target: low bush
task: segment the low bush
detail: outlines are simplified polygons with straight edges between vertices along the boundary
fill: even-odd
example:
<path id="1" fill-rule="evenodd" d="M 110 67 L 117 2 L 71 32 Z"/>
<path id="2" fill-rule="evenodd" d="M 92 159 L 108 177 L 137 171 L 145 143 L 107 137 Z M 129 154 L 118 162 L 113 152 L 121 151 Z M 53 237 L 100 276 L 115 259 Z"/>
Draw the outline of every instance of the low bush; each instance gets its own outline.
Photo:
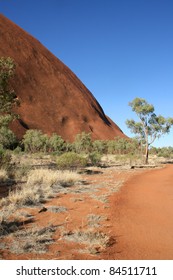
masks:
<path id="1" fill-rule="evenodd" d="M 150 154 L 155 156 L 167 158 L 165 159 L 173 159 L 173 147 L 170 146 L 166 147 L 161 147 L 157 148 L 152 146 L 151 148 L 150 146 Z"/>
<path id="2" fill-rule="evenodd" d="M 85 167 L 87 164 L 87 158 L 84 157 L 76 153 L 72 152 L 67 152 L 58 157 L 56 161 L 57 165 L 59 169 L 68 169 L 81 167 Z"/>
<path id="3" fill-rule="evenodd" d="M 92 149 L 92 142 L 91 135 L 90 133 L 82 132 L 81 134 L 77 134 L 75 138 L 75 142 L 73 143 L 75 151 L 78 153 L 85 152 L 83 153 L 87 153 L 91 151 Z"/>
<path id="4" fill-rule="evenodd" d="M 50 137 L 46 134 L 42 133 L 42 131 L 34 129 L 32 129 L 27 131 L 23 138 L 22 144 L 24 145 L 24 149 L 26 152 L 35 153 L 41 152 L 46 153 L 60 154 L 66 150 L 66 144 L 62 137 L 54 133 Z"/>
<path id="5" fill-rule="evenodd" d="M 22 147 L 18 146 L 13 150 L 13 152 L 14 154 L 19 155 L 22 153 Z"/>
<path id="6" fill-rule="evenodd" d="M 65 147 L 66 147 L 65 142 L 62 138 L 62 137 L 56 134 L 54 134 L 48 139 L 47 144 L 47 149 L 49 152 L 53 152 L 60 153 L 63 151 L 64 151 Z"/>
<path id="7" fill-rule="evenodd" d="M 96 140 L 94 141 L 93 142 L 93 151 L 97 152 L 102 154 L 106 152 L 107 148 L 106 141 L 100 140 Z"/>
<path id="8" fill-rule="evenodd" d="M 23 143 L 25 151 L 28 152 L 34 153 L 41 152 L 45 152 L 47 148 L 48 136 L 44 134 L 39 130 L 37 130 L 31 129 L 26 132 L 23 138 Z"/>
<path id="9" fill-rule="evenodd" d="M 99 165 L 101 161 L 101 157 L 102 157 L 100 153 L 96 152 L 91 152 L 93 153 L 90 153 L 88 157 L 91 164 L 92 165 Z"/>
<path id="10" fill-rule="evenodd" d="M 8 149 L 14 149 L 17 145 L 17 141 L 16 137 L 12 131 L 7 127 L 3 127 L 3 125 L 0 129 L 0 142 L 3 147 L 3 148 Z"/>

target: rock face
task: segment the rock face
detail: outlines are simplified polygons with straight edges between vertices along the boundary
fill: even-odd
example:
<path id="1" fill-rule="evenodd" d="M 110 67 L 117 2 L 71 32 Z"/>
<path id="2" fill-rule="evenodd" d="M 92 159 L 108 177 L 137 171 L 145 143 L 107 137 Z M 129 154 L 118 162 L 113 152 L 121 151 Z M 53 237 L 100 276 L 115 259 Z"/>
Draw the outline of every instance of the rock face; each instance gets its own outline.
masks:
<path id="1" fill-rule="evenodd" d="M 20 107 L 14 110 L 19 114 L 20 119 L 14 123 L 12 128 L 16 135 L 21 138 L 27 129 L 39 129 L 48 134 L 56 133 L 66 140 L 73 142 L 75 135 L 84 131 L 91 134 L 93 139 L 113 139 L 115 136 L 126 137 L 117 125 L 105 115 L 103 110 L 97 101 L 91 93 L 69 68 L 65 65 L 49 51 L 38 41 L 18 26 L 2 15 L 0 15 L 0 56 L 9 57 L 13 58 L 17 66 L 15 78 L 13 83 L 13 87 L 20 102 Z"/>

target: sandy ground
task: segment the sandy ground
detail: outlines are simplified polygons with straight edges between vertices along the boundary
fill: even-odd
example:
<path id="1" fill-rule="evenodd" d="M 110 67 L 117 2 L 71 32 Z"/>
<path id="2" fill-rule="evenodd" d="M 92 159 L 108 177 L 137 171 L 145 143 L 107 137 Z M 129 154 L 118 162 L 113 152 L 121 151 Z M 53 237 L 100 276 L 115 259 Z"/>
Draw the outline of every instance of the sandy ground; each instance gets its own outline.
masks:
<path id="1" fill-rule="evenodd" d="M 139 175 L 135 176 L 127 182 L 125 183 L 120 192 L 112 197 L 111 202 L 111 219 L 113 226 L 112 231 L 116 232 L 117 238 L 116 246 L 113 247 L 104 254 L 105 258 L 112 259 L 132 260 L 137 259 L 141 260 L 145 259 L 172 260 L 173 258 L 173 180 L 173 165 L 168 165 L 167 167 L 159 170 L 149 171 Z"/>
<path id="2" fill-rule="evenodd" d="M 169 165 L 163 168 L 154 170 L 124 170 L 113 168 L 96 169 L 90 174 L 82 174 L 82 183 L 67 188 L 55 198 L 44 204 L 47 211 L 40 212 L 40 207 L 22 209 L 19 211 L 27 211 L 28 215 L 32 215 L 30 222 L 21 224 L 21 228 L 22 234 L 18 234 L 18 231 L 0 239 L 0 255 L 1 259 L 90 259 L 125 259 L 129 260 L 138 259 L 173 259 L 173 189 L 172 185 L 173 179 L 173 165 Z M 44 235 L 38 243 L 38 238 L 34 236 L 34 229 L 38 228 L 42 229 L 47 227 L 55 229 L 52 233 L 53 238 L 53 242 L 48 243 L 49 236 Z"/>

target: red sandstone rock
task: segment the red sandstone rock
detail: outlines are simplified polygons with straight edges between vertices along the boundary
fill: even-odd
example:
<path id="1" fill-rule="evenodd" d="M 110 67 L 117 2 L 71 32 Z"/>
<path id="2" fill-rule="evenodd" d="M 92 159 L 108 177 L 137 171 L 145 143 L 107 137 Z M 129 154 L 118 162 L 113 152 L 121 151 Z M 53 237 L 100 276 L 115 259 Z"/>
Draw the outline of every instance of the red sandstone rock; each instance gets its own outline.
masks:
<path id="1" fill-rule="evenodd" d="M 20 120 L 13 125 L 13 130 L 20 139 L 27 129 L 39 129 L 48 134 L 56 133 L 61 136 L 66 140 L 73 141 L 76 134 L 80 133 L 84 131 L 88 133 L 91 132 L 93 139 L 113 139 L 115 136 L 126 137 L 117 125 L 105 115 L 103 110 L 97 101 L 91 93 L 69 68 L 65 65 L 41 44 L 41 43 L 15 24 L 2 15 L 0 15 L 0 56 L 13 58 L 17 65 L 15 79 L 13 87 L 20 101 L 20 107 L 15 110 L 20 116 Z"/>

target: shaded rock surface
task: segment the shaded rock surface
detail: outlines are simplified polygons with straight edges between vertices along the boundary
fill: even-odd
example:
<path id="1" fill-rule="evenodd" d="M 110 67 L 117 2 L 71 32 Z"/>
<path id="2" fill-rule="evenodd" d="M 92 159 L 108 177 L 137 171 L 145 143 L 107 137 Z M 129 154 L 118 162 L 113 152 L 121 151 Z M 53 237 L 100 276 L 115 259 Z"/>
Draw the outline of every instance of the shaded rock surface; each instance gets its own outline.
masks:
<path id="1" fill-rule="evenodd" d="M 13 58 L 17 65 L 15 77 L 13 83 L 13 87 L 20 102 L 20 107 L 14 110 L 20 115 L 20 119 L 13 124 L 12 129 L 20 139 L 27 129 L 39 129 L 48 134 L 56 133 L 62 136 L 64 140 L 74 141 L 75 135 L 84 131 L 88 133 L 91 132 L 93 139 L 113 139 L 115 136 L 126 137 L 120 129 L 110 118 L 106 116 L 102 108 L 92 94 L 70 69 L 65 65 L 48 50 L 37 40 L 18 26 L 2 15 L 0 15 L 0 56 L 9 56 Z"/>

